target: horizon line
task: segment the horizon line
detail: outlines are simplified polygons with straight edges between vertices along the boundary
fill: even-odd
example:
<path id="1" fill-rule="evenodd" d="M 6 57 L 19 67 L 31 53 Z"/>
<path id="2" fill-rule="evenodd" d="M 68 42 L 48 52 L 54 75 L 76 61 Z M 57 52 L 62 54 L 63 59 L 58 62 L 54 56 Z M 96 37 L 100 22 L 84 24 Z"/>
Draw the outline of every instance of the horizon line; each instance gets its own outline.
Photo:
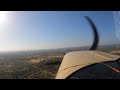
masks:
<path id="1" fill-rule="evenodd" d="M 2 51 L 4 50 L 0 51 L 1 52 L 17 52 L 24 51 L 28 51 L 41 50 L 53 50 L 60 49 L 71 48 L 75 48 L 80 47 L 78 48 L 87 47 L 91 47 L 87 45 L 85 46 L 79 46 L 67 47 L 54 48 L 50 48 L 46 49 L 48 48 L 44 49 L 27 49 L 15 50 L 6 50 Z M 111 46 L 109 45 L 98 45 L 98 47 L 101 46 Z M 110 44 L 113 45 L 120 45 L 118 44 Z"/>

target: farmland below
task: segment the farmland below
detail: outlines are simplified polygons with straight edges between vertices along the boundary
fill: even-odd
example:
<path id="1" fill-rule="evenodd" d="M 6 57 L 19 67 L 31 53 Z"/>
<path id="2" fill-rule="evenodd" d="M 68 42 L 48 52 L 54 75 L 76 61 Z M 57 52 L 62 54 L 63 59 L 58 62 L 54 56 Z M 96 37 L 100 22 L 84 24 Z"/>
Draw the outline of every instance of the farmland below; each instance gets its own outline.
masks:
<path id="1" fill-rule="evenodd" d="M 80 49 L 80 47 L 75 47 L 77 48 L 65 48 L 53 50 L 37 51 L 28 51 L 12 52 L 0 52 L 0 79 L 54 79 L 61 63 L 65 54 L 68 52 L 72 51 L 87 50 L 88 48 L 87 49 L 85 48 Z M 106 46 L 102 47 L 99 47 L 97 50 L 106 52 L 118 55 L 120 55 L 120 47 L 118 46 Z"/>

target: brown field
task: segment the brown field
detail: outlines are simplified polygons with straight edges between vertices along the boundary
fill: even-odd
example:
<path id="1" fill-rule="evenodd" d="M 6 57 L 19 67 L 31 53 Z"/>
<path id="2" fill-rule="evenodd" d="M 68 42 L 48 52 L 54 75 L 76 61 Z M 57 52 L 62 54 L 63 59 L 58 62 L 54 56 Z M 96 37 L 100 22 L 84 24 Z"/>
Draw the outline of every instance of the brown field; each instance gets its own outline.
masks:
<path id="1" fill-rule="evenodd" d="M 64 55 L 58 54 L 48 54 L 50 55 L 40 56 L 38 55 L 30 57 L 24 57 L 24 60 L 29 63 L 32 64 L 38 63 L 44 60 L 48 60 L 56 58 L 63 58 Z"/>
<path id="2" fill-rule="evenodd" d="M 42 60 L 33 60 L 35 59 L 31 60 L 30 59 L 29 63 L 34 63 L 32 64 L 37 63 L 38 63 Z"/>

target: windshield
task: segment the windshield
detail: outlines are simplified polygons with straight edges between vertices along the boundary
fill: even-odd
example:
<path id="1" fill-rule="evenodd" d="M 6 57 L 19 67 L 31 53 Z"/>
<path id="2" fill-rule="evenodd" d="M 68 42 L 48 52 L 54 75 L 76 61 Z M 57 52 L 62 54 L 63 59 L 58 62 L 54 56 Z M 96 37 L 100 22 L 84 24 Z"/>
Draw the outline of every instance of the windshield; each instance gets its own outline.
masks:
<path id="1" fill-rule="evenodd" d="M 88 16 L 94 23 L 98 31 L 99 37 L 99 42 L 96 50 L 106 52 L 113 54 L 120 55 L 120 12 L 118 11 L 0 11 L 0 69 L 0 78 L 3 79 L 54 79 L 65 54 L 72 51 L 84 51 L 89 50 L 93 43 L 94 37 L 93 32 L 90 25 L 86 19 L 85 20 L 85 16 Z"/>

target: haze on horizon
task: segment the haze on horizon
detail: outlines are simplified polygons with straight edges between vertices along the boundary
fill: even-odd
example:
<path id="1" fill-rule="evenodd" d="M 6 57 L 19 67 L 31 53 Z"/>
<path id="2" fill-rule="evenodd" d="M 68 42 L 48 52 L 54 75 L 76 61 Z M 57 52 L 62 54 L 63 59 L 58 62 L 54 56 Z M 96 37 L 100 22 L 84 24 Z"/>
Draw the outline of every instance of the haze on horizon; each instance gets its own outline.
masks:
<path id="1" fill-rule="evenodd" d="M 112 12 L 110 11 L 10 11 L 6 12 L 0 11 L 0 51 L 7 51 L 26 50 L 33 50 L 59 48 L 71 47 L 86 46 L 90 46 L 92 43 L 92 33 L 91 28 L 88 23 L 85 19 L 84 16 L 88 16 L 93 20 L 97 27 L 99 31 L 100 37 L 100 45 L 107 45 L 116 44 L 120 44 L 120 40 L 116 38 L 114 21 L 113 18 Z"/>

